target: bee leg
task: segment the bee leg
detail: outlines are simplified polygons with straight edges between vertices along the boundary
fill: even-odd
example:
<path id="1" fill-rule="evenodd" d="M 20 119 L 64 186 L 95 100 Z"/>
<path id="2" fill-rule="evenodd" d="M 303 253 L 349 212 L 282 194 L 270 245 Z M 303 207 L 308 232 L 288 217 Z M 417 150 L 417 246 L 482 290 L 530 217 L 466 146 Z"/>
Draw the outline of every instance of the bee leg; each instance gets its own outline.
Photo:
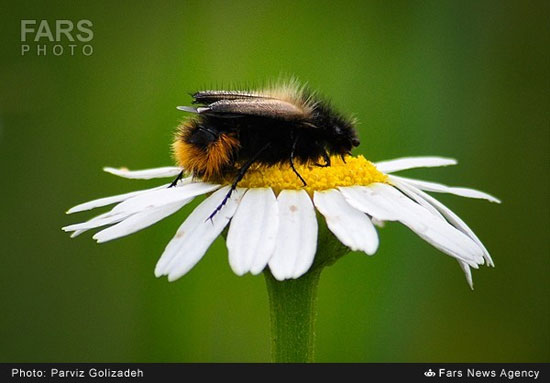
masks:
<path id="1" fill-rule="evenodd" d="M 223 207 L 227 202 L 237 187 L 237 185 L 242 179 L 250 167 L 259 157 L 262 152 L 270 146 L 270 143 L 265 144 L 260 150 L 239 169 L 237 175 L 232 183 L 230 188 L 228 192 L 222 201 L 212 213 L 206 220 L 206 221 L 210 220 L 211 222 L 214 217 Z"/>
<path id="2" fill-rule="evenodd" d="M 313 163 L 317 166 L 322 167 L 326 167 L 331 166 L 331 162 L 330 157 L 326 151 L 327 150 L 324 150 L 322 155 L 325 162 L 324 164 L 317 163 Z"/>
<path id="3" fill-rule="evenodd" d="M 290 160 L 290 164 L 291 168 L 293 171 L 301 181 L 303 183 L 303 187 L 307 186 L 307 184 L 306 182 L 296 169 L 294 165 L 294 161 L 295 151 L 296 145 L 298 141 L 298 137 L 296 137 L 293 141 L 291 152 L 289 160 Z"/>
<path id="4" fill-rule="evenodd" d="M 352 155 L 351 151 L 349 151 L 347 152 L 340 155 L 340 156 L 343 162 L 346 164 L 346 160 L 345 157 L 348 156 L 352 156 Z"/>
<path id="5" fill-rule="evenodd" d="M 168 187 L 169 188 L 176 186 L 179 181 L 183 178 L 184 171 L 182 170 L 178 175 L 172 182 Z"/>

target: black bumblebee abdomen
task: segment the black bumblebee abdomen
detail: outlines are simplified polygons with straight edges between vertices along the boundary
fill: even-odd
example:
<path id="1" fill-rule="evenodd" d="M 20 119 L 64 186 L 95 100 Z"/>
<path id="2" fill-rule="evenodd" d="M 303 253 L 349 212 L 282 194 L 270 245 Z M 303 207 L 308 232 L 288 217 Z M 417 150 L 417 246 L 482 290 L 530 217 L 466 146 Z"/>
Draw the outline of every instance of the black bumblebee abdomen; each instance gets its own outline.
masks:
<path id="1" fill-rule="evenodd" d="M 217 126 L 221 131 L 235 136 L 239 142 L 239 149 L 235 151 L 233 159 L 240 163 L 256 156 L 256 161 L 266 165 L 273 165 L 279 163 L 288 163 L 291 157 L 300 162 L 316 162 L 323 154 L 325 150 L 324 138 L 321 130 L 302 125 L 301 123 L 284 121 L 255 117 L 248 117 L 222 118 L 207 116 L 203 116 L 205 126 Z M 268 145 L 270 150 L 264 150 L 258 155 L 259 150 Z"/>

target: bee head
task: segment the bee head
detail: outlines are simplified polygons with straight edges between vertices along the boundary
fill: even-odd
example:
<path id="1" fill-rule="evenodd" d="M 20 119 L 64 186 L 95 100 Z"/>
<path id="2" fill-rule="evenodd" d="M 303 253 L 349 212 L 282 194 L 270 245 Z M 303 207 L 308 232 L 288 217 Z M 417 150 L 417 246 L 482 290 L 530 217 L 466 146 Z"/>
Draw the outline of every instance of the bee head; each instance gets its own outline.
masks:
<path id="1" fill-rule="evenodd" d="M 352 123 L 347 121 L 341 120 L 340 122 L 333 125 L 330 130 L 330 137 L 328 141 L 329 148 L 333 150 L 334 152 L 342 154 L 349 154 L 353 148 L 358 146 L 360 143 L 355 130 Z"/>
<path id="2" fill-rule="evenodd" d="M 315 110 L 312 116 L 312 124 L 317 127 L 322 129 L 324 132 L 327 148 L 330 152 L 340 154 L 349 154 L 353 148 L 358 146 L 360 142 L 354 127 L 355 123 L 354 119 L 344 117 L 332 109 L 328 103 L 324 102 L 320 102 L 315 105 Z"/>

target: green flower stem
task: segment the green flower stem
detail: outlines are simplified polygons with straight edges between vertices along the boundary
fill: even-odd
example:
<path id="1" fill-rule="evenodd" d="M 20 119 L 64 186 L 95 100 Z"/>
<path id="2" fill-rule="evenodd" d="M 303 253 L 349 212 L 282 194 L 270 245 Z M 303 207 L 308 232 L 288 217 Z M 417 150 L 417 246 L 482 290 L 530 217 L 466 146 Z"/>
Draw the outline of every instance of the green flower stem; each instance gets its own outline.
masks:
<path id="1" fill-rule="evenodd" d="M 268 269 L 264 272 L 270 304 L 272 358 L 273 362 L 290 363 L 314 362 L 314 350 L 315 324 L 317 312 L 317 290 L 322 270 L 333 263 L 342 256 L 346 254 L 349 250 L 338 241 L 327 228 L 323 219 L 318 217 L 319 227 L 318 245 L 314 263 L 309 271 L 298 279 L 281 281 L 276 280 Z"/>
<path id="2" fill-rule="evenodd" d="M 277 362 L 313 362 L 316 312 L 317 290 L 321 272 L 317 270 L 313 272 L 309 272 L 300 278 L 295 280 L 277 281 L 268 270 L 264 273 L 270 302 L 271 332 L 272 336 L 272 361 Z"/>

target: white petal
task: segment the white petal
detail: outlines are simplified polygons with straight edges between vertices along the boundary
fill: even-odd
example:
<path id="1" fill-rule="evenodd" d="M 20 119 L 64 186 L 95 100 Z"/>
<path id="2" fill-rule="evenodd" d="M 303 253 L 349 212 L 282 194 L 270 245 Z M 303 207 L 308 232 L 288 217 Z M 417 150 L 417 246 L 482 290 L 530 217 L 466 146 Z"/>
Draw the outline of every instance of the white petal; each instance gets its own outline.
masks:
<path id="1" fill-rule="evenodd" d="M 129 216 L 128 214 L 122 213 L 113 214 L 111 210 L 108 212 L 100 215 L 88 221 L 63 227 L 62 230 L 67 232 L 72 231 L 88 230 L 103 226 L 109 225 L 120 222 Z"/>
<path id="2" fill-rule="evenodd" d="M 500 203 L 500 200 L 495 197 L 483 192 L 473 189 L 461 187 L 451 187 L 441 184 L 432 182 L 413 179 L 403 177 L 393 176 L 395 179 L 407 182 L 407 184 L 414 186 L 422 190 L 434 192 L 447 193 L 465 197 L 480 199 L 485 199 L 491 202 Z"/>
<path id="3" fill-rule="evenodd" d="M 195 182 L 180 186 L 158 190 L 131 198 L 121 203 L 113 208 L 113 213 L 117 213 L 122 212 L 127 214 L 131 214 L 152 208 L 156 208 L 195 197 L 199 195 L 208 193 L 221 187 L 218 185 L 200 182 L 199 182 Z"/>
<path id="4" fill-rule="evenodd" d="M 374 184 L 372 187 L 376 189 L 401 211 L 408 211 L 400 221 L 428 242 L 445 253 L 461 260 L 476 268 L 483 263 L 483 251 L 471 238 L 448 223 L 435 216 L 426 209 L 405 196 L 392 186 L 385 184 Z"/>
<path id="5" fill-rule="evenodd" d="M 354 208 L 367 214 L 380 221 L 394 221 L 407 222 L 411 229 L 417 231 L 421 231 L 426 229 L 423 223 L 411 214 L 410 210 L 402 208 L 387 196 L 386 184 L 379 183 L 375 183 L 368 186 L 340 187 L 339 189 L 348 203 Z M 402 199 L 407 198 L 401 194 Z"/>
<path id="6" fill-rule="evenodd" d="M 274 253 L 269 262 L 269 266 L 274 277 L 279 280 L 298 278 L 309 270 L 313 262 L 316 250 L 318 230 L 314 208 L 309 195 L 303 190 L 282 190 L 278 197 L 277 201 L 279 212 L 279 229 Z"/>
<path id="7" fill-rule="evenodd" d="M 130 179 L 146 179 L 163 178 L 174 177 L 181 173 L 183 169 L 179 167 L 163 167 L 148 169 L 141 170 L 131 171 L 126 168 L 118 168 L 106 167 L 102 170 L 111 174 Z"/>
<path id="8" fill-rule="evenodd" d="M 101 207 L 120 202 L 144 193 L 167 188 L 171 184 L 168 184 L 148 189 L 141 190 L 127 193 L 113 196 L 101 198 L 77 205 L 68 210 L 66 213 L 69 214 L 77 212 L 89 210 L 94 208 Z"/>
<path id="9" fill-rule="evenodd" d="M 367 187 L 363 186 L 341 187 L 339 189 L 346 200 L 351 206 L 358 210 L 368 214 L 378 220 L 383 221 L 396 221 L 400 219 L 402 214 L 399 210 L 396 210 L 395 206 L 388 202 L 387 199 L 377 193 L 376 189 L 372 188 L 373 184 Z"/>
<path id="10" fill-rule="evenodd" d="M 115 225 L 96 233 L 93 237 L 98 243 L 102 243 L 134 233 L 147 227 L 152 225 L 177 211 L 193 199 L 188 199 L 157 208 L 148 209 L 133 215 Z"/>
<path id="11" fill-rule="evenodd" d="M 215 192 L 200 204 L 187 218 L 177 231 L 175 236 L 169 243 L 163 253 L 156 266 L 155 271 L 155 276 L 167 275 L 170 281 L 176 280 L 190 270 L 202 257 L 208 248 L 215 239 L 223 230 L 235 212 L 238 202 L 244 191 L 244 189 L 239 188 L 235 191 L 222 209 L 210 221 L 208 218 L 221 203 L 229 190 L 229 185 Z"/>
<path id="12" fill-rule="evenodd" d="M 385 161 L 375 163 L 376 168 L 380 171 L 384 173 L 390 173 L 394 172 L 413 168 L 426 167 L 436 167 L 443 166 L 454 165 L 458 162 L 454 159 L 450 158 L 446 158 L 434 156 L 430 156 L 428 157 L 408 157 Z"/>
<path id="13" fill-rule="evenodd" d="M 229 256 L 229 262 L 234 272 L 239 276 L 249 272 L 256 275 L 264 269 L 272 255 L 275 247 L 279 222 L 277 200 L 271 188 L 255 188 L 248 190 L 241 200 L 235 214 L 232 218 L 227 238 L 227 245 Z"/>
<path id="14" fill-rule="evenodd" d="M 333 189 L 321 192 L 315 191 L 314 196 L 314 202 L 317 209 L 325 218 L 328 227 L 341 242 L 352 250 L 360 250 L 365 252 L 370 255 L 374 254 L 378 247 L 378 237 L 375 229 L 371 221 L 367 215 L 349 205 L 338 190 Z"/>
<path id="15" fill-rule="evenodd" d="M 428 194 L 415 187 L 411 185 L 408 185 L 409 189 L 425 200 L 433 206 L 444 215 L 447 220 L 454 226 L 461 231 L 467 235 L 482 249 L 484 257 L 486 260 L 488 265 L 493 266 L 495 265 L 488 251 L 483 244 L 475 234 L 464 221 L 448 208 L 443 204 Z"/>
<path id="16" fill-rule="evenodd" d="M 417 194 L 405 183 L 400 181 L 394 176 L 391 175 L 387 177 L 391 182 L 396 187 L 410 198 L 414 200 L 429 211 L 434 215 L 444 220 L 446 220 L 437 209 L 424 199 Z"/>
<path id="17" fill-rule="evenodd" d="M 70 236 L 70 238 L 74 238 L 78 236 L 87 231 L 87 229 L 80 229 L 82 230 L 77 230 L 73 232 Z"/>
<path id="18" fill-rule="evenodd" d="M 472 290 L 474 289 L 473 284 L 473 280 L 471 272 L 471 270 L 468 264 L 458 260 L 458 262 L 465 275 L 466 279 L 468 284 Z"/>
<path id="19" fill-rule="evenodd" d="M 76 229 L 70 236 L 70 238 L 74 238 L 91 229 Z M 111 212 L 107 212 L 94 217 L 88 221 L 86 222 L 94 221 L 92 220 L 97 220 L 108 217 L 110 213 Z M 69 226 L 62 228 L 62 230 L 67 231 L 74 231 L 72 230 L 65 230 L 70 227 Z"/>

